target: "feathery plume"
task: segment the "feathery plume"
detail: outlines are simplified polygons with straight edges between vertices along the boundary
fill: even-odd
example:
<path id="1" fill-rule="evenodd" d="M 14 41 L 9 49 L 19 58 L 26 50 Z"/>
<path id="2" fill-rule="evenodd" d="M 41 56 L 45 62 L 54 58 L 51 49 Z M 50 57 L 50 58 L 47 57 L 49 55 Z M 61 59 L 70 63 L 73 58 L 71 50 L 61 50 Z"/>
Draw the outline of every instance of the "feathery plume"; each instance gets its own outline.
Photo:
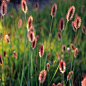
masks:
<path id="1" fill-rule="evenodd" d="M 54 3 L 51 10 L 51 16 L 54 17 L 55 17 L 57 9 L 57 5 Z"/>
<path id="2" fill-rule="evenodd" d="M 71 6 L 68 11 L 66 15 L 67 22 L 72 19 L 75 11 L 75 7 L 73 6 Z"/>
<path id="3" fill-rule="evenodd" d="M 61 73 L 64 73 L 66 70 L 66 66 L 65 61 L 61 60 L 59 63 L 59 69 Z"/>
<path id="4" fill-rule="evenodd" d="M 47 73 L 46 70 L 42 70 L 39 75 L 39 81 L 40 83 L 44 83 L 44 82 L 46 78 Z"/>
<path id="5" fill-rule="evenodd" d="M 3 0 L 1 6 L 1 12 L 2 16 L 5 16 L 7 12 L 7 4 L 5 0 Z"/>
<path id="6" fill-rule="evenodd" d="M 25 0 L 22 0 L 21 2 L 21 6 L 22 10 L 26 15 L 27 12 L 27 4 Z"/>
<path id="7" fill-rule="evenodd" d="M 41 58 L 44 54 L 44 46 L 43 43 L 40 47 L 39 51 L 39 55 Z"/>

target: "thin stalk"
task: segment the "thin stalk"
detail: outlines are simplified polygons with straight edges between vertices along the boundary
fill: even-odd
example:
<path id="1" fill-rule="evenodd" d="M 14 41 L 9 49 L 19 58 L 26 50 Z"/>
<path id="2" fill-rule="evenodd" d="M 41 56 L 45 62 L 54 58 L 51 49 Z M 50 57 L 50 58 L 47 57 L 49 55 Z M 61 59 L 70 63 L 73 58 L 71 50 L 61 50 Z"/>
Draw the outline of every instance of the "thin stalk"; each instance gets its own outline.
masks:
<path id="1" fill-rule="evenodd" d="M 22 28 L 19 28 L 18 33 L 19 31 L 18 40 L 18 58 L 19 56 L 19 48 L 20 42 L 19 44 L 20 34 L 20 29 Z"/>
<path id="2" fill-rule="evenodd" d="M 58 70 L 59 66 L 58 64 L 56 71 L 55 69 L 55 71 L 51 80 L 49 84 L 49 86 L 50 86 L 50 85 L 56 74 Z"/>
<path id="3" fill-rule="evenodd" d="M 33 80 L 32 82 L 33 78 L 33 58 L 32 57 L 33 51 L 32 49 L 31 56 L 31 86 L 33 86 Z"/>
<path id="4" fill-rule="evenodd" d="M 3 16 L 3 21 L 2 25 L 3 27 L 2 38 L 2 58 L 3 56 L 3 46 L 4 34 L 4 18 Z M 3 62 L 2 71 L 2 80 L 4 83 L 4 77 L 3 79 L 4 73 L 4 64 Z M 5 83 L 2 84 L 5 85 Z"/>
<path id="5" fill-rule="evenodd" d="M 49 86 L 49 70 L 48 72 L 48 86 Z"/>
<path id="6" fill-rule="evenodd" d="M 48 44 L 49 43 L 51 35 L 52 35 L 51 31 L 53 22 L 53 17 L 52 17 L 50 29 L 48 40 Z M 48 52 L 49 44 L 47 48 L 47 49 L 45 62 L 44 69 L 46 68 L 46 65 Z"/>
<path id="7" fill-rule="evenodd" d="M 31 43 L 29 41 L 29 53 L 28 51 L 29 56 L 28 63 L 29 61 L 28 66 L 28 85 L 30 86 L 30 78 L 29 80 L 30 76 L 30 70 L 29 72 L 30 68 L 30 56 L 31 56 L 30 52 L 31 48 L 30 50 Z"/>
<path id="8" fill-rule="evenodd" d="M 23 67 L 21 80 L 20 86 L 22 86 L 23 79 L 24 75 L 24 67 L 26 55 L 26 51 L 27 39 L 27 29 L 23 30 L 25 31 L 25 35 L 24 33 L 25 39 L 25 44 L 24 42 L 25 46 L 24 53 L 23 63 Z M 25 15 L 25 27 L 26 25 L 26 13 Z"/>
<path id="9" fill-rule="evenodd" d="M 41 58 L 43 57 L 40 57 L 40 72 L 41 70 Z"/>
<path id="10" fill-rule="evenodd" d="M 74 74 L 75 67 L 75 63 L 74 62 L 73 73 L 72 85 L 73 86 Z"/>
<path id="11" fill-rule="evenodd" d="M 64 72 L 62 75 L 64 83 L 64 86 L 65 86 L 64 76 Z"/>
<path id="12" fill-rule="evenodd" d="M 4 34 L 4 17 L 3 15 L 3 20 L 2 24 L 3 28 L 2 33 L 2 58 L 3 56 L 3 46 Z"/>

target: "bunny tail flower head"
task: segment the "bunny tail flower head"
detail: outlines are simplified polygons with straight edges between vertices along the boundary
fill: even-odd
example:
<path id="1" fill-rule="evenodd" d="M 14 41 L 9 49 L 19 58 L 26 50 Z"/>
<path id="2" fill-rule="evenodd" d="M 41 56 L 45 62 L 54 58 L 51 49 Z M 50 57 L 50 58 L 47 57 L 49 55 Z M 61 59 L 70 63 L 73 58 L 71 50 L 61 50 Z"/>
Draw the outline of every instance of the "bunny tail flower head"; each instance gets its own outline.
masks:
<path id="1" fill-rule="evenodd" d="M 52 85 L 52 86 L 56 86 L 54 82 Z"/>
<path id="2" fill-rule="evenodd" d="M 39 75 L 39 79 L 38 77 L 40 83 L 44 83 L 44 82 L 46 78 L 47 73 L 46 70 L 42 70 Z"/>
<path id="3" fill-rule="evenodd" d="M 78 48 L 75 48 L 74 53 L 74 54 L 75 59 L 78 55 L 78 51 L 79 52 Z"/>
<path id="4" fill-rule="evenodd" d="M 59 83 L 55 86 L 63 86 L 61 85 L 63 84 Z"/>
<path id="5" fill-rule="evenodd" d="M 5 39 L 7 43 L 10 43 L 10 37 L 7 35 L 5 35 Z"/>
<path id="6" fill-rule="evenodd" d="M 6 51 L 3 51 L 3 56 L 6 57 L 7 53 Z"/>
<path id="7" fill-rule="evenodd" d="M 59 69 L 61 73 L 64 73 L 66 70 L 66 66 L 65 61 L 61 60 L 59 63 Z"/>
<path id="8" fill-rule="evenodd" d="M 0 54 L 0 65 L 4 64 L 3 63 L 2 56 Z"/>
<path id="9" fill-rule="evenodd" d="M 29 30 L 32 25 L 33 21 L 33 17 L 31 16 L 28 18 L 27 27 L 28 32 Z"/>
<path id="10" fill-rule="evenodd" d="M 49 72 L 50 67 L 50 63 L 47 63 L 46 66 L 46 67 Z"/>
<path id="11" fill-rule="evenodd" d="M 62 45 L 62 51 L 65 52 L 66 50 L 66 46 L 64 45 Z"/>
<path id="12" fill-rule="evenodd" d="M 7 12 L 7 4 L 5 0 L 2 0 L 1 8 L 1 12 L 2 16 L 5 16 Z"/>
<path id="13" fill-rule="evenodd" d="M 86 75 L 83 80 L 81 82 L 81 86 L 86 86 Z"/>
<path id="14" fill-rule="evenodd" d="M 74 44 L 71 44 L 70 46 L 71 50 L 74 50 L 75 48 Z"/>
<path id="15" fill-rule="evenodd" d="M 34 9 L 35 11 L 38 10 L 39 6 L 39 3 L 37 1 L 34 6 Z"/>
<path id="16" fill-rule="evenodd" d="M 18 55 L 16 51 L 13 51 L 13 55 L 15 59 L 16 58 L 17 60 L 18 56 Z"/>
<path id="17" fill-rule="evenodd" d="M 64 30 L 64 19 L 62 17 L 60 20 L 60 24 L 59 29 L 60 31 Z"/>
<path id="18" fill-rule="evenodd" d="M 33 31 L 29 31 L 28 34 L 28 38 L 30 42 L 33 42 L 35 37 L 34 34 L 34 32 Z"/>
<path id="19" fill-rule="evenodd" d="M 74 21 L 77 29 L 80 28 L 81 24 L 81 19 L 78 15 L 75 19 L 75 21 Z"/>
<path id="20" fill-rule="evenodd" d="M 22 25 L 22 19 L 19 19 L 18 23 L 17 27 L 18 26 L 19 29 Z"/>
<path id="21" fill-rule="evenodd" d="M 57 7 L 58 6 L 54 3 L 51 10 L 51 16 L 54 17 L 56 16 Z"/>
<path id="22" fill-rule="evenodd" d="M 73 31 L 76 32 L 77 30 L 76 26 L 74 21 L 73 20 L 72 25 Z"/>
<path id="23" fill-rule="evenodd" d="M 59 33 L 58 31 L 57 36 L 60 41 L 62 38 L 62 36 L 60 32 Z"/>
<path id="24" fill-rule="evenodd" d="M 37 41 L 37 39 L 35 37 L 34 40 L 32 43 L 32 44 L 31 48 L 34 49 L 35 49 Z"/>
<path id="25" fill-rule="evenodd" d="M 71 6 L 68 11 L 66 15 L 67 22 L 72 19 L 75 11 L 75 7 L 73 6 Z"/>
<path id="26" fill-rule="evenodd" d="M 26 15 L 27 12 L 27 4 L 25 0 L 22 0 L 21 2 L 21 6 L 22 10 Z"/>
<path id="27" fill-rule="evenodd" d="M 82 26 L 82 31 L 85 35 L 86 33 L 86 27 L 84 26 Z"/>
<path id="28" fill-rule="evenodd" d="M 39 55 L 41 58 L 44 54 L 44 45 L 41 45 L 39 51 Z"/>
<path id="29" fill-rule="evenodd" d="M 61 55 L 62 54 L 58 53 L 58 59 L 61 59 Z"/>
<path id="30" fill-rule="evenodd" d="M 70 71 L 67 76 L 67 80 L 70 80 L 72 78 L 73 72 L 74 71 Z"/>

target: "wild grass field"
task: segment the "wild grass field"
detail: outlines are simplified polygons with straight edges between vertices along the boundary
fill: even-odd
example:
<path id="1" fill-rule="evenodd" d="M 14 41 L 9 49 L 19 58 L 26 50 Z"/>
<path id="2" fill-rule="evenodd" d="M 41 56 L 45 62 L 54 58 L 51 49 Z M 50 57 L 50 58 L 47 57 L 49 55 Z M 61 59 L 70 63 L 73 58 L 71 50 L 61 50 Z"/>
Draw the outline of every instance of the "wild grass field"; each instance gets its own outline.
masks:
<path id="1" fill-rule="evenodd" d="M 17 5 L 17 11 L 16 9 L 11 3 L 10 5 L 10 0 L 2 0 L 2 3 L 0 7 L 0 14 L 1 12 L 0 21 L 0 86 L 86 86 L 86 0 L 50 0 L 48 4 L 44 4 L 39 0 L 33 4 L 30 3 L 26 0 L 21 0 L 21 3 Z M 26 3 L 28 2 L 29 4 Z"/>

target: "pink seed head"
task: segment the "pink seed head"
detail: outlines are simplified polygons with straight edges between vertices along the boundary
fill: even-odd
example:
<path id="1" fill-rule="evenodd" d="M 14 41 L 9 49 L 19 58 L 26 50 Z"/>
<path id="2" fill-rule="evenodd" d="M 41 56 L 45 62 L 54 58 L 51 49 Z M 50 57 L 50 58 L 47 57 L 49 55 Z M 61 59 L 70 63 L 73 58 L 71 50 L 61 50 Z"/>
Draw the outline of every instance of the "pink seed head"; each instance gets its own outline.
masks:
<path id="1" fill-rule="evenodd" d="M 86 86 L 86 76 L 81 82 L 81 86 Z"/>
<path id="2" fill-rule="evenodd" d="M 27 4 L 25 0 L 22 0 L 21 2 L 21 6 L 22 10 L 26 15 L 27 12 Z"/>
<path id="3" fill-rule="evenodd" d="M 16 58 L 17 60 L 18 56 L 18 55 L 16 51 L 13 51 L 13 55 L 15 59 Z"/>
<path id="4" fill-rule="evenodd" d="M 46 78 L 47 73 L 46 70 L 42 70 L 39 75 L 39 81 L 40 83 L 44 83 L 44 82 Z"/>
<path id="5" fill-rule="evenodd" d="M 27 27 L 28 32 L 29 30 L 32 25 L 33 21 L 33 17 L 31 16 L 28 18 Z"/>
<path id="6" fill-rule="evenodd" d="M 74 53 L 74 54 L 75 59 L 78 55 L 78 51 L 79 52 L 78 48 L 75 48 Z"/>
<path id="7" fill-rule="evenodd" d="M 3 63 L 2 56 L 0 54 L 0 65 L 4 64 Z"/>
<path id="8" fill-rule="evenodd" d="M 8 2 L 10 2 L 10 0 L 5 0 Z"/>
<path id="9" fill-rule="evenodd" d="M 7 35 L 5 35 L 5 39 L 7 43 L 10 43 L 10 37 Z"/>
<path id="10" fill-rule="evenodd" d="M 46 67 L 49 72 L 50 67 L 50 63 L 47 63 L 46 66 Z"/>
<path id="11" fill-rule="evenodd" d="M 73 72 L 74 71 L 70 71 L 67 76 L 67 80 L 70 80 L 72 78 Z"/>
<path id="12" fill-rule="evenodd" d="M 37 41 L 37 39 L 35 37 L 34 40 L 32 43 L 32 44 L 31 48 L 34 49 L 35 49 Z"/>
<path id="13" fill-rule="evenodd" d="M 37 1 L 34 6 L 34 10 L 38 10 L 39 6 L 39 3 Z"/>
<path id="14" fill-rule="evenodd" d="M 66 46 L 64 45 L 62 45 L 62 51 L 65 52 L 66 50 Z"/>
<path id="15" fill-rule="evenodd" d="M 71 50 L 74 50 L 75 48 L 74 44 L 71 44 L 70 46 Z"/>
<path id="16" fill-rule="evenodd" d="M 75 22 L 73 20 L 72 25 L 73 31 L 76 32 L 77 30 L 77 28 Z"/>
<path id="17" fill-rule="evenodd" d="M 80 28 L 81 24 L 81 18 L 78 16 L 77 16 L 74 21 L 75 23 L 75 25 L 77 29 Z"/>
<path id="18" fill-rule="evenodd" d="M 44 54 L 44 45 L 41 45 L 39 51 L 39 55 L 41 58 Z"/>
<path id="19" fill-rule="evenodd" d="M 63 86 L 61 85 L 63 84 L 59 83 L 55 86 Z"/>
<path id="20" fill-rule="evenodd" d="M 35 37 L 34 34 L 34 32 L 33 31 L 29 31 L 28 34 L 28 38 L 30 42 L 33 42 Z"/>
<path id="21" fill-rule="evenodd" d="M 62 36 L 60 32 L 58 32 L 57 35 L 59 40 L 63 39 L 62 38 Z"/>
<path id="22" fill-rule="evenodd" d="M 6 57 L 7 53 L 6 51 L 3 51 L 3 56 Z"/>
<path id="23" fill-rule="evenodd" d="M 52 85 L 52 86 L 56 86 L 54 82 Z"/>
<path id="24" fill-rule="evenodd" d="M 54 17 L 55 17 L 57 9 L 57 5 L 54 3 L 51 10 L 51 16 Z"/>
<path id="25" fill-rule="evenodd" d="M 19 29 L 22 25 L 22 19 L 19 19 L 18 23 L 17 27 L 18 26 Z"/>
<path id="26" fill-rule="evenodd" d="M 64 73 L 66 70 L 66 66 L 65 61 L 61 60 L 59 63 L 59 69 L 61 73 Z"/>
<path id="27" fill-rule="evenodd" d="M 60 20 L 60 24 L 59 29 L 60 31 L 64 30 L 64 19 L 62 17 Z"/>
<path id="28" fill-rule="evenodd" d="M 58 53 L 58 59 L 61 59 L 61 55 L 62 54 Z"/>
<path id="29" fill-rule="evenodd" d="M 82 26 L 82 31 L 85 35 L 86 33 L 86 27 L 84 26 Z"/>
<path id="30" fill-rule="evenodd" d="M 1 12 L 2 16 L 5 16 L 7 12 L 7 4 L 5 0 L 3 0 L 1 6 Z"/>
<path id="31" fill-rule="evenodd" d="M 66 15 L 67 22 L 72 19 L 75 12 L 75 7 L 73 6 L 71 6 L 68 11 Z"/>

